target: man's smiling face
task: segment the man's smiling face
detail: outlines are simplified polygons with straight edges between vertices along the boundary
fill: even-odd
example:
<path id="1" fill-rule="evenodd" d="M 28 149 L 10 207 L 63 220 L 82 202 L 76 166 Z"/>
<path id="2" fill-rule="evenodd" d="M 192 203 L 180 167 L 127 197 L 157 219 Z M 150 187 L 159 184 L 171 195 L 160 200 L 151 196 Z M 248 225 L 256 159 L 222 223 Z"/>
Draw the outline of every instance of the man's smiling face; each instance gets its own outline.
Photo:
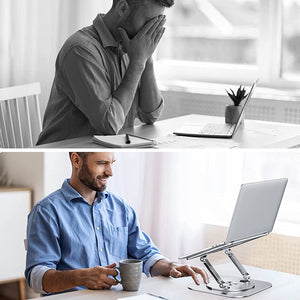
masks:
<path id="1" fill-rule="evenodd" d="M 115 161 L 113 153 L 106 152 L 102 153 L 94 152 L 96 153 L 91 153 L 86 156 L 82 158 L 83 160 L 82 166 L 79 172 L 79 179 L 81 182 L 83 184 L 93 191 L 101 192 L 106 189 L 107 179 L 113 175 L 112 169 L 112 165 Z"/>

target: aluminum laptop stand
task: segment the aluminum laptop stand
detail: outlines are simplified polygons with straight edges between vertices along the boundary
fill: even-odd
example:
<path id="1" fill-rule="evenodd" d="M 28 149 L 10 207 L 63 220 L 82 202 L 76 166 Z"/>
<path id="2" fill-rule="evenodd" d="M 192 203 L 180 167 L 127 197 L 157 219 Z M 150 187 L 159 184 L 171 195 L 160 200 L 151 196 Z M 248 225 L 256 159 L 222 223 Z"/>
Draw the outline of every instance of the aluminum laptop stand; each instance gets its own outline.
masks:
<path id="1" fill-rule="evenodd" d="M 215 281 L 211 282 L 206 285 L 201 285 L 199 286 L 187 287 L 191 290 L 198 291 L 230 298 L 241 298 L 250 296 L 272 287 L 271 283 L 263 281 L 251 279 L 249 274 L 241 264 L 233 253 L 231 249 L 227 248 L 226 250 L 223 249 L 225 253 L 230 259 L 242 276 L 241 278 L 237 277 L 227 277 L 223 279 L 212 265 L 208 259 L 206 254 L 193 255 L 192 259 L 193 258 L 200 257 L 200 261 L 202 262 L 214 279 Z"/>

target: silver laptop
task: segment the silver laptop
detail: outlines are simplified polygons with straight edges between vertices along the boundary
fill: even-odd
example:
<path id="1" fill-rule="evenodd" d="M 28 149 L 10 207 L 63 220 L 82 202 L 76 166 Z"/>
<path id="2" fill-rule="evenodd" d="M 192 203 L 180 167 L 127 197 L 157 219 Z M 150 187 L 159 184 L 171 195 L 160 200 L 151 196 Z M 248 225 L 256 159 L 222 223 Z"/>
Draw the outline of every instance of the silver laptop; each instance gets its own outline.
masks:
<path id="1" fill-rule="evenodd" d="M 253 93 L 258 81 L 258 78 L 252 85 L 244 104 L 236 124 L 216 123 L 201 124 L 189 125 L 185 125 L 178 130 L 172 133 L 182 136 L 199 137 L 225 138 L 232 138 L 235 133 L 239 127 L 243 118 L 244 113 L 249 103 Z"/>
<path id="2" fill-rule="evenodd" d="M 225 242 L 213 246 L 187 256 L 180 257 L 180 259 L 192 259 L 204 255 L 224 250 L 266 235 L 272 231 L 288 180 L 284 178 L 273 180 L 242 184 L 240 190 Z"/>

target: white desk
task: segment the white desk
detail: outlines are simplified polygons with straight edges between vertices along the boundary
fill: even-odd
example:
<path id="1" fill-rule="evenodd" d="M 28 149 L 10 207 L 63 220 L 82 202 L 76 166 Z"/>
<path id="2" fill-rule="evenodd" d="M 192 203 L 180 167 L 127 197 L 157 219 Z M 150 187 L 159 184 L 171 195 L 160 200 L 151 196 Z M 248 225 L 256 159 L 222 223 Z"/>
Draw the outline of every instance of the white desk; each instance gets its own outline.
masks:
<path id="1" fill-rule="evenodd" d="M 294 145 L 300 144 L 300 125 L 279 123 L 250 120 L 246 119 L 232 139 L 199 138 L 183 137 L 179 137 L 172 135 L 173 131 L 185 124 L 198 123 L 224 123 L 224 118 L 220 117 L 201 115 L 188 115 L 180 117 L 174 118 L 156 122 L 154 125 L 139 125 L 132 128 L 126 129 L 126 133 L 129 133 L 153 139 L 157 139 L 168 136 L 167 140 L 157 146 L 160 148 L 203 148 L 207 147 L 214 148 L 268 148 L 272 147 L 277 148 L 287 148 Z M 92 136 L 86 136 L 84 137 L 76 138 L 42 145 L 37 147 L 42 148 L 104 148 L 92 142 Z"/>
<path id="2" fill-rule="evenodd" d="M 132 296 L 147 293 L 151 293 L 162 296 L 170 300 L 197 300 L 201 299 L 206 300 L 231 299 L 195 291 L 188 290 L 187 286 L 195 285 L 190 277 L 182 278 L 178 279 L 162 277 L 157 277 L 153 278 L 146 278 L 142 280 L 141 286 L 139 292 L 124 292 L 120 285 L 109 290 L 100 291 L 89 290 L 85 290 L 46 297 L 47 299 L 56 300 L 72 299 L 97 300 L 103 299 L 108 300 L 114 300 L 120 298 Z M 268 270 L 264 270 L 256 267 L 245 266 L 246 269 L 250 274 L 252 278 L 271 282 L 273 286 L 271 288 L 249 297 L 252 300 L 281 300 L 285 299 L 292 300 L 300 299 L 300 276 Z M 230 264 L 222 265 L 215 267 L 220 272 L 221 276 L 224 271 L 228 276 L 228 270 L 237 270 Z M 43 296 L 40 300 L 45 299 Z M 158 299 L 153 297 L 153 300 Z"/>

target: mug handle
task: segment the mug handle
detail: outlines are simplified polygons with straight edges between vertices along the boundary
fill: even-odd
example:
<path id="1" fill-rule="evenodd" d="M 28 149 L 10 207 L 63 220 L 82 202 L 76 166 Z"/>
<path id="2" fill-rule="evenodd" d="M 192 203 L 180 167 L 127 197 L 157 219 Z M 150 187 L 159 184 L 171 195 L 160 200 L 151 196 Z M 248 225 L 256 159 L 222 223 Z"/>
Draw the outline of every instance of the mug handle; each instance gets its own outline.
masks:
<path id="1" fill-rule="evenodd" d="M 116 276 L 113 276 L 114 279 L 120 284 L 122 284 L 122 281 L 119 281 L 116 277 Z M 116 269 L 119 274 L 117 276 L 121 274 L 120 273 L 119 267 L 114 267 L 114 269 Z"/>

